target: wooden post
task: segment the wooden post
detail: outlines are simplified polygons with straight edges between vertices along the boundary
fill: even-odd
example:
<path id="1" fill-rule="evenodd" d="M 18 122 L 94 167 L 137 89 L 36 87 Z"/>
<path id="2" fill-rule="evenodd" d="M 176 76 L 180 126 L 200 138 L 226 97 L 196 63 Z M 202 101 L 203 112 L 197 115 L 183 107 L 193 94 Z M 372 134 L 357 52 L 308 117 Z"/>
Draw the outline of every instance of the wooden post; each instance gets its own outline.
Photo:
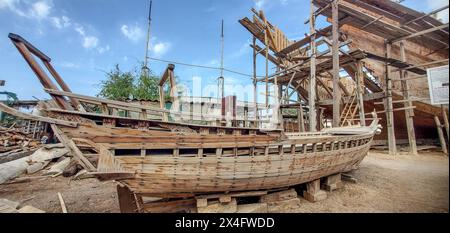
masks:
<path id="1" fill-rule="evenodd" d="M 160 107 L 161 109 L 165 109 L 165 101 L 164 88 L 163 86 L 159 86 L 159 87 Z M 167 113 L 164 112 L 163 115 L 163 121 L 168 121 L 168 117 Z"/>
<path id="2" fill-rule="evenodd" d="M 413 106 L 411 101 L 404 102 L 404 108 L 409 108 L 405 110 L 405 114 L 407 129 L 409 143 L 410 147 L 410 151 L 413 155 L 417 155 L 417 147 L 415 134 L 414 123 L 413 116 L 414 118 L 414 110 L 410 108 Z M 410 97 L 408 84 L 406 78 L 407 80 L 408 75 L 407 70 L 399 70 L 400 74 L 401 84 L 403 92 L 403 96 L 405 100 L 410 100 Z M 401 59 L 402 61 L 406 61 L 406 54 L 405 50 L 404 43 L 402 40 L 400 43 L 400 49 Z"/>
<path id="3" fill-rule="evenodd" d="M 307 200 L 311 202 L 315 202 L 320 201 L 326 199 L 327 195 L 328 194 L 324 191 L 320 189 L 320 179 L 309 182 L 309 183 L 305 184 L 307 185 L 307 190 L 303 192 L 303 197 Z"/>
<path id="4" fill-rule="evenodd" d="M 300 94 L 298 94 L 299 107 L 298 120 L 299 128 L 299 132 L 304 132 L 306 131 L 305 128 L 304 115 L 303 106 L 302 106 Z"/>
<path id="5" fill-rule="evenodd" d="M 258 106 L 257 95 L 258 97 L 257 90 L 257 60 L 256 41 L 256 37 L 253 37 L 253 75 L 254 81 L 253 79 L 254 97 L 254 117 L 255 121 L 254 123 L 256 127 L 259 127 L 257 122 L 256 121 L 258 118 Z"/>
<path id="6" fill-rule="evenodd" d="M 265 51 L 266 69 L 265 67 L 266 71 L 265 81 L 266 83 L 266 94 L 265 92 L 266 98 L 266 108 L 268 108 L 269 104 L 269 88 L 268 84 L 269 80 L 268 81 L 269 71 L 269 62 L 268 58 L 269 54 L 269 50 L 267 30 L 266 29 L 264 34 L 265 40 L 266 49 Z M 269 110 L 266 110 L 266 114 L 267 112 Z M 267 24 L 264 26 L 267 27 Z"/>
<path id="7" fill-rule="evenodd" d="M 388 136 L 389 154 L 394 156 L 397 152 L 396 147 L 396 143 L 394 125 L 394 121 L 392 93 L 392 81 L 390 76 L 391 70 L 389 63 L 386 62 L 385 67 L 386 72 L 385 75 L 386 83 L 385 87 L 386 97 L 386 105 L 385 105 L 387 124 L 388 132 Z M 385 56 L 388 60 L 389 59 L 391 55 L 391 44 L 390 44 L 386 42 L 385 45 Z"/>
<path id="8" fill-rule="evenodd" d="M 439 138 L 441 145 L 443 153 L 447 154 L 448 155 L 447 145 L 444 136 L 442 128 L 443 126 L 441 124 L 438 116 L 434 116 L 435 122 L 436 122 L 436 126 L 438 131 Z"/>
<path id="9" fill-rule="evenodd" d="M 339 54 L 339 27 L 338 2 L 337 0 L 333 0 L 332 4 L 332 46 L 333 68 L 332 72 L 333 74 L 333 127 L 340 127 L 340 114 L 341 98 L 341 94 L 339 86 L 340 78 L 339 69 L 340 71 Z"/>
<path id="10" fill-rule="evenodd" d="M 315 18 L 314 14 L 315 10 L 314 4 L 314 0 L 311 0 L 310 9 L 310 32 L 311 40 L 310 51 L 311 51 L 310 68 L 309 92 L 308 102 L 309 104 L 309 129 L 312 133 L 317 131 L 317 119 L 316 108 L 315 104 L 316 100 L 316 49 L 317 51 L 316 44 Z"/>
<path id="11" fill-rule="evenodd" d="M 356 83 L 357 91 L 357 95 L 359 107 L 359 114 L 360 122 L 361 126 L 366 126 L 365 114 L 364 105 L 364 101 L 363 97 L 364 93 L 364 81 L 363 66 L 362 61 L 358 61 L 357 66 Z"/>

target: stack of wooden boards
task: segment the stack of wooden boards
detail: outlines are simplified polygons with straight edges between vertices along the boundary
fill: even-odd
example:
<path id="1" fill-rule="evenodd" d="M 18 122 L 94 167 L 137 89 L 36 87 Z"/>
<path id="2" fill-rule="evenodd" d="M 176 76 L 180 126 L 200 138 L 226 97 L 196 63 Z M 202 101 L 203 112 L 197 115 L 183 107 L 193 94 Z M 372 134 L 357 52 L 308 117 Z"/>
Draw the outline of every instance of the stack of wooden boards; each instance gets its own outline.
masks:
<path id="1" fill-rule="evenodd" d="M 16 154 L 26 153 L 24 156 L 30 155 L 33 152 L 37 149 L 41 147 L 40 141 L 33 139 L 32 134 L 27 134 L 18 129 L 14 128 L 8 128 L 0 127 L 0 163 L 6 162 L 6 160 L 12 161 L 10 159 L 6 159 Z M 27 152 L 31 152 L 28 155 Z"/>

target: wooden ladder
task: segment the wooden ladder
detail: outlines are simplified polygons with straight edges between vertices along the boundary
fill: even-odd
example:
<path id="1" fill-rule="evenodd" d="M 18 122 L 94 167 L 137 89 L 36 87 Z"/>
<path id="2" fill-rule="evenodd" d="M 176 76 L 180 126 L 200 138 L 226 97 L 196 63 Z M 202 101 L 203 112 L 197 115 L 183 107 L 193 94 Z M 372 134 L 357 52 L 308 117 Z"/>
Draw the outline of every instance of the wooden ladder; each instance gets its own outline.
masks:
<path id="1" fill-rule="evenodd" d="M 355 89 L 350 97 L 350 101 L 346 103 L 343 110 L 342 111 L 340 119 L 341 125 L 341 126 L 345 126 L 346 124 L 349 126 L 354 118 L 359 107 L 359 104 L 357 100 L 356 89 Z"/>

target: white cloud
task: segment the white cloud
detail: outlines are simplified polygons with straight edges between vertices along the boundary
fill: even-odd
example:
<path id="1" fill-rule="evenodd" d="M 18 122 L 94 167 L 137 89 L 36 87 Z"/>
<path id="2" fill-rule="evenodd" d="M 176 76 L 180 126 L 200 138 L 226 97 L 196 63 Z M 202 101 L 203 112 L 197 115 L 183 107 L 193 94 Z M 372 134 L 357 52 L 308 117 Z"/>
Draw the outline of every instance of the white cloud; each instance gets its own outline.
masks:
<path id="1" fill-rule="evenodd" d="M 35 18 L 40 19 L 42 19 L 47 18 L 50 13 L 51 8 L 52 8 L 47 1 L 40 1 L 33 4 L 30 10 L 30 15 Z"/>
<path id="2" fill-rule="evenodd" d="M 72 25 L 70 18 L 66 16 L 61 16 L 63 17 L 51 17 L 50 20 L 53 25 L 54 26 L 59 29 L 66 28 Z"/>
<path id="3" fill-rule="evenodd" d="M 136 42 L 143 38 L 144 36 L 144 31 L 137 25 L 132 26 L 126 25 L 122 25 L 121 30 L 122 34 L 134 42 Z"/>
<path id="4" fill-rule="evenodd" d="M 9 8 L 13 8 L 17 3 L 18 2 L 20 1 L 16 0 L 0 0 L 0 9 Z"/>
<path id="5" fill-rule="evenodd" d="M 80 25 L 76 25 L 74 29 L 75 31 L 79 33 L 82 38 L 82 46 L 87 49 L 95 49 L 95 47 L 100 54 L 101 54 L 110 50 L 110 48 L 108 44 L 106 47 L 100 47 L 99 44 L 99 40 L 96 36 L 88 35 L 84 27 Z"/>
<path id="6" fill-rule="evenodd" d="M 98 42 L 99 42 L 98 38 L 94 36 L 86 36 L 82 39 L 84 40 L 83 43 L 83 47 L 87 49 L 97 48 L 96 47 L 98 46 Z"/>
<path id="7" fill-rule="evenodd" d="M 0 9 L 6 9 L 22 17 L 31 18 L 40 20 L 47 19 L 51 11 L 53 3 L 52 0 L 43 0 L 33 3 L 29 1 L 19 0 L 0 0 Z"/>
<path id="8" fill-rule="evenodd" d="M 150 52 L 151 50 L 155 57 L 160 57 L 162 56 L 170 49 L 171 45 L 170 43 L 166 42 L 159 42 L 150 47 Z"/>
<path id="9" fill-rule="evenodd" d="M 261 10 L 266 4 L 266 0 L 254 0 L 254 8 L 258 10 Z"/>
<path id="10" fill-rule="evenodd" d="M 100 54 L 102 54 L 109 51 L 110 50 L 110 46 L 108 45 L 104 47 L 98 47 L 97 50 Z"/>
<path id="11" fill-rule="evenodd" d="M 85 36 L 85 31 L 83 26 L 76 26 L 75 28 L 75 32 L 76 30 L 80 35 Z"/>

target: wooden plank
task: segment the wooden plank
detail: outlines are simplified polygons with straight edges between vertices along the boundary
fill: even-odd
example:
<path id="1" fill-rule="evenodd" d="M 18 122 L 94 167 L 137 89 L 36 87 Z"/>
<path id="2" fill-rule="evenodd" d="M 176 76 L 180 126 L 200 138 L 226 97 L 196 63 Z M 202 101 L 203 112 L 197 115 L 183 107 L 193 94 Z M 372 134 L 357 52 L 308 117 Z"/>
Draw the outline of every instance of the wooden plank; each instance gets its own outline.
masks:
<path id="1" fill-rule="evenodd" d="M 67 208 L 66 206 L 62 195 L 59 191 L 57 194 L 61 207 L 62 211 L 62 213 L 69 213 L 67 212 Z"/>
<path id="2" fill-rule="evenodd" d="M 1 103 L 0 104 L 0 111 L 18 117 L 22 119 L 29 120 L 44 122 L 48 123 L 53 124 L 61 125 L 69 127 L 77 127 L 78 123 L 72 122 L 45 117 L 32 115 L 31 114 L 23 113 L 17 110 L 7 106 L 5 104 Z"/>
<path id="3" fill-rule="evenodd" d="M 117 190 L 119 202 L 120 209 L 121 213 L 138 213 L 139 211 L 138 204 L 137 204 L 135 195 L 132 192 L 127 186 L 120 184 L 117 185 Z"/>
<path id="4" fill-rule="evenodd" d="M 82 166 L 89 171 L 95 171 L 96 169 L 88 159 L 84 157 L 83 153 L 80 151 L 73 141 L 66 136 L 55 124 L 51 124 L 51 127 L 55 135 L 61 143 L 62 143 L 69 149 L 73 152 L 74 158 L 78 160 L 81 166 Z"/>

